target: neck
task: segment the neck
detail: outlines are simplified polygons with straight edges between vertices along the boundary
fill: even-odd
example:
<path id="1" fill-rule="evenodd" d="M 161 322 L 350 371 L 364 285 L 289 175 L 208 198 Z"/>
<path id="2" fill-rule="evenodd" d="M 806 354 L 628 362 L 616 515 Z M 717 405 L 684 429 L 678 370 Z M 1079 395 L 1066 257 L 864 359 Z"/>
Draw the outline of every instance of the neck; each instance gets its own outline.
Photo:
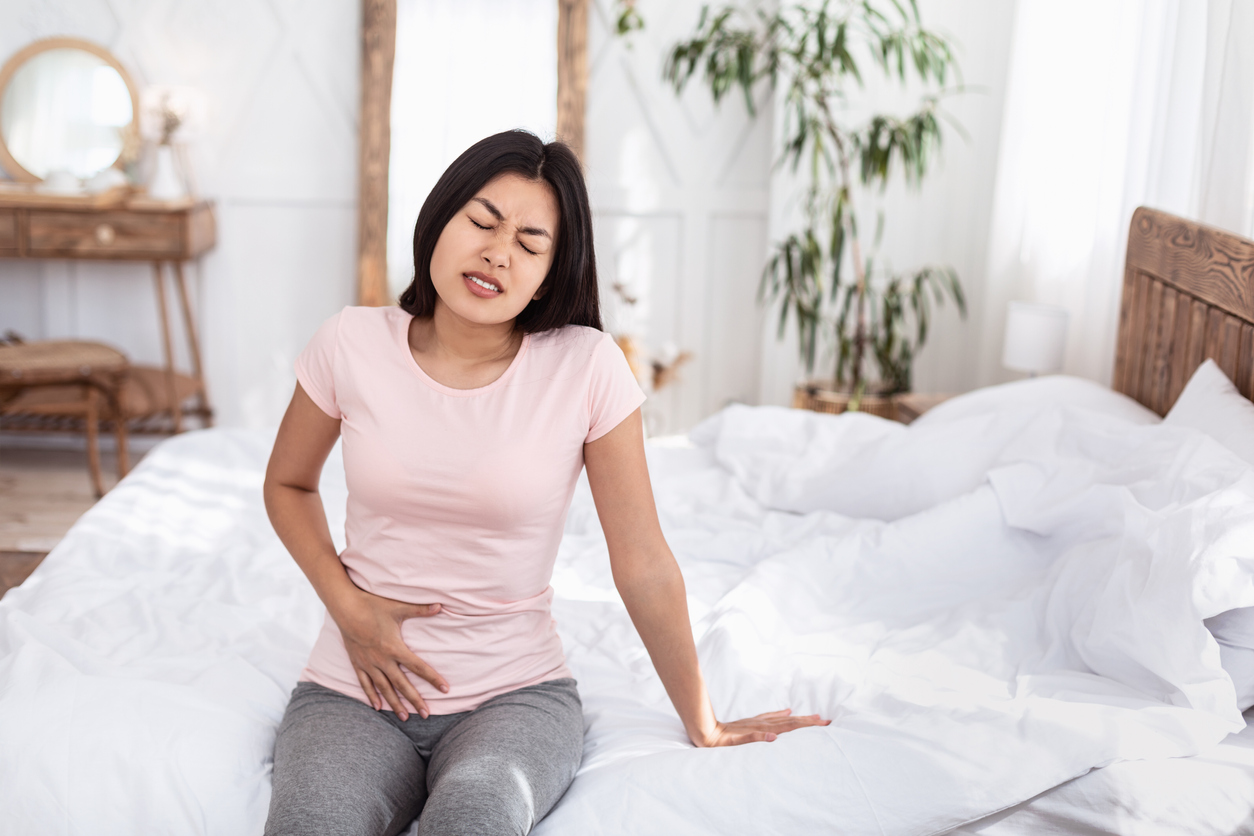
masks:
<path id="1" fill-rule="evenodd" d="M 469 321 L 452 312 L 442 301 L 437 299 L 433 316 L 428 319 L 416 320 L 410 330 L 410 347 L 424 354 L 435 354 L 471 364 L 489 362 L 513 356 L 521 343 L 521 334 L 515 331 L 513 320 L 495 324 L 482 324 Z"/>

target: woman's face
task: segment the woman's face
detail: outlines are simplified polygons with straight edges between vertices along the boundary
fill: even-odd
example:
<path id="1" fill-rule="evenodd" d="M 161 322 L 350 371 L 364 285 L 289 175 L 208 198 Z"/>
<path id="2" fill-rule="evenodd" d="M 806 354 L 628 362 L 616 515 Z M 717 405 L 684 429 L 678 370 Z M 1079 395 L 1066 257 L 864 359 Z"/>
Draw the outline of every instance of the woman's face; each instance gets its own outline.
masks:
<path id="1" fill-rule="evenodd" d="M 532 181 L 510 172 L 493 179 L 447 223 L 435 246 L 430 265 L 431 277 L 440 301 L 461 318 L 477 324 L 488 325 L 512 321 L 540 291 L 540 287 L 552 263 L 558 234 L 559 210 L 555 195 L 545 181 Z"/>

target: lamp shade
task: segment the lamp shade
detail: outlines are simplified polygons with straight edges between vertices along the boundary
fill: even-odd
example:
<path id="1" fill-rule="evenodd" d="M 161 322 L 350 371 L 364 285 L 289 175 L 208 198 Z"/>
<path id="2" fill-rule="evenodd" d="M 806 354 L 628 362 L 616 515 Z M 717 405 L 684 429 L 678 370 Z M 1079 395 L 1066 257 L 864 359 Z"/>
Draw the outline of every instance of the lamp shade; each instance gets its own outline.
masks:
<path id="1" fill-rule="evenodd" d="M 1053 306 L 1022 302 L 1009 302 L 1002 363 L 1005 368 L 1035 375 L 1059 371 L 1063 365 L 1069 314 L 1065 309 Z"/>

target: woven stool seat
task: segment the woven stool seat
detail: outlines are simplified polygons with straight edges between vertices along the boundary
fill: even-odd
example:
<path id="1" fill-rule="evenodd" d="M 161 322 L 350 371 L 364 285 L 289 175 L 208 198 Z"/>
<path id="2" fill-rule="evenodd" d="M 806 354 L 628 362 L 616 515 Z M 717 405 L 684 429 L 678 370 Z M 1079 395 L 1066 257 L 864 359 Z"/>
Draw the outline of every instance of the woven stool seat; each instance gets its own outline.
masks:
<path id="1" fill-rule="evenodd" d="M 13 386 L 24 386 L 65 383 L 87 378 L 96 373 L 114 373 L 125 370 L 130 364 L 123 353 L 104 344 L 79 341 L 39 341 L 0 346 L 0 385 Z"/>
<path id="2" fill-rule="evenodd" d="M 103 494 L 103 482 L 100 472 L 97 436 L 102 412 L 116 415 L 121 411 L 123 394 L 130 366 L 124 353 L 103 344 L 84 341 L 37 341 L 0 345 L 0 415 L 80 416 L 85 420 L 88 446 L 88 459 L 95 493 Z M 126 433 L 124 421 L 115 421 L 118 449 L 118 470 L 120 479 L 127 469 Z M 106 397 L 103 411 L 99 400 L 102 393 Z"/>

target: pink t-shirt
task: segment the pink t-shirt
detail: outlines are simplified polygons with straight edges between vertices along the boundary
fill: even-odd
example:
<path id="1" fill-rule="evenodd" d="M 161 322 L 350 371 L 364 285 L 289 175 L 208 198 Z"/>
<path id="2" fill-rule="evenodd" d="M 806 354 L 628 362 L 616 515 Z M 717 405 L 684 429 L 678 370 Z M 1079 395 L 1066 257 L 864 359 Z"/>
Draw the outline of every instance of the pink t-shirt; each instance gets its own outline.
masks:
<path id="1" fill-rule="evenodd" d="M 349 307 L 325 322 L 295 362 L 300 385 L 323 411 L 341 421 L 342 448 L 348 490 L 345 549 L 340 556 L 353 582 L 369 592 L 405 602 L 442 604 L 439 615 L 405 620 L 401 632 L 406 644 L 449 682 L 448 695 L 409 673 L 434 715 L 467 711 L 498 694 L 543 681 L 570 676 L 551 612 L 551 575 L 573 491 L 583 465 L 583 445 L 605 435 L 645 400 L 622 353 L 608 334 L 578 325 L 526 335 L 512 363 L 498 380 L 478 389 L 454 390 L 431 379 L 413 358 L 406 339 L 412 316 L 397 307 Z M 301 677 L 366 702 L 334 621 L 328 615 Z"/>

